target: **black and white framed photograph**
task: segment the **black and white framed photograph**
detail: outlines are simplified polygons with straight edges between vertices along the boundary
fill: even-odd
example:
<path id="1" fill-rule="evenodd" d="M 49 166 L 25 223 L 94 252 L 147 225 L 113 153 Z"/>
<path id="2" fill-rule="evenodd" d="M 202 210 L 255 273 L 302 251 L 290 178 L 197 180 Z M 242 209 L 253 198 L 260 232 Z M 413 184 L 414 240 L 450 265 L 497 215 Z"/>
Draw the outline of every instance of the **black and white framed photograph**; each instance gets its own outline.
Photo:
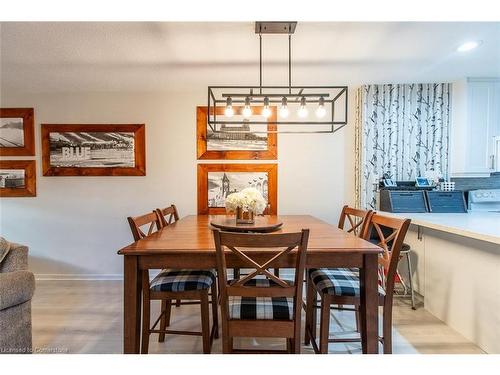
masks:
<path id="1" fill-rule="evenodd" d="M 113 167 L 134 167 L 134 132 L 52 132 L 49 134 L 50 150 L 50 165 L 54 167 L 77 167 L 81 168 L 100 167 L 108 168 Z"/>
<path id="2" fill-rule="evenodd" d="M 0 197 L 32 197 L 36 196 L 36 162 L 33 160 L 0 160 Z"/>
<path id="3" fill-rule="evenodd" d="M 277 138 L 276 133 L 272 133 L 276 126 L 268 123 L 267 130 L 259 125 L 252 125 L 248 123 L 255 117 L 262 119 L 261 113 L 262 107 L 252 107 L 254 112 L 249 118 L 242 115 L 242 108 L 234 106 L 234 113 L 231 117 L 227 117 L 221 107 L 217 109 L 217 115 L 219 119 L 234 122 L 230 124 L 217 125 L 216 131 L 207 125 L 207 107 L 197 107 L 197 153 L 198 159 L 231 159 L 240 160 L 277 159 Z M 269 118 L 269 122 L 276 121 L 276 107 L 270 107 L 271 113 Z"/>
<path id="4" fill-rule="evenodd" d="M 114 125 L 110 124 L 100 125 L 44 125 L 42 127 L 43 159 L 44 175 L 145 175 L 145 168 L 144 125 Z"/>
<path id="5" fill-rule="evenodd" d="M 25 187 L 25 173 L 24 169 L 0 169 L 0 188 L 4 188 L 21 189 Z"/>
<path id="6" fill-rule="evenodd" d="M 35 155 L 34 136 L 34 112 L 33 108 L 0 108 L 0 156 L 31 156 Z"/>
<path id="7" fill-rule="evenodd" d="M 208 172 L 208 207 L 225 207 L 225 200 L 229 194 L 237 192 L 250 187 L 257 189 L 262 195 L 267 203 L 268 199 L 268 184 L 269 178 L 267 172 Z"/>
<path id="8" fill-rule="evenodd" d="M 24 139 L 23 122 L 23 118 L 19 117 L 9 117 L 5 118 L 0 118 L 0 147 L 4 148 L 7 147 L 24 147 Z"/>
<path id="9" fill-rule="evenodd" d="M 242 190 L 249 187 L 257 189 L 261 193 L 268 204 L 265 214 L 277 214 L 277 164 L 230 164 L 222 163 L 220 164 L 198 164 L 198 214 L 225 214 L 225 200 L 228 195 Z"/>

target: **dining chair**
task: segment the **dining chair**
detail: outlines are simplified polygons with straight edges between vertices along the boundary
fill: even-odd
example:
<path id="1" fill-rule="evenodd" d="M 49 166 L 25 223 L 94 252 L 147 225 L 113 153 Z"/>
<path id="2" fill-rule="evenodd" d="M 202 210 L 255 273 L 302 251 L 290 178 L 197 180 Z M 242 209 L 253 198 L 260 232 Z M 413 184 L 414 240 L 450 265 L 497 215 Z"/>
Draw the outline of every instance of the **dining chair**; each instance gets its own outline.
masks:
<path id="1" fill-rule="evenodd" d="M 328 342 L 358 342 L 361 338 L 329 338 L 330 306 L 336 304 L 353 305 L 358 309 L 361 303 L 360 298 L 360 292 L 359 269 L 349 268 L 339 268 L 331 269 L 322 268 L 310 270 L 307 283 L 306 321 L 305 336 L 305 345 L 311 343 L 315 352 L 324 354 L 328 353 Z M 383 346 L 383 350 L 386 355 L 392 353 L 392 313 L 394 285 L 401 248 L 410 223 L 410 219 L 402 219 L 389 217 L 373 213 L 361 236 L 368 241 L 373 228 L 378 237 L 378 245 L 383 249 L 383 253 L 379 256 L 379 305 L 383 307 L 383 332 L 379 339 Z M 319 348 L 316 340 L 316 321 L 317 297 L 318 293 L 321 297 L 320 312 L 320 337 Z"/>
<path id="2" fill-rule="evenodd" d="M 370 219 L 373 214 L 373 210 L 365 210 L 353 208 L 346 205 L 342 209 L 341 214 L 339 218 L 338 228 L 346 231 L 355 235 L 359 237 L 364 233 L 366 227 L 369 223 Z M 350 226 L 346 227 L 346 222 L 347 220 Z"/>
<path id="3" fill-rule="evenodd" d="M 271 234 L 241 233 L 222 232 L 215 228 L 213 232 L 216 250 L 221 306 L 221 317 L 223 344 L 223 353 L 300 353 L 300 337 L 303 281 L 309 230 L 305 229 L 297 233 Z M 233 337 L 277 337 L 286 339 L 286 350 L 254 350 L 234 349 Z M 268 270 L 279 264 L 282 257 L 289 256 L 293 249 L 297 249 L 294 281 L 284 280 Z M 248 274 L 228 281 L 227 276 L 227 257 L 238 259 L 244 267 L 255 270 Z M 265 253 L 274 250 L 269 255 Z"/>
<path id="4" fill-rule="evenodd" d="M 179 217 L 177 209 L 175 205 L 171 203 L 171 205 L 167 207 L 162 209 L 158 208 L 155 210 L 158 215 L 161 226 L 164 227 L 169 225 L 179 220 Z"/>
<path id="5" fill-rule="evenodd" d="M 168 269 L 164 269 L 150 282 L 149 270 L 145 270 L 142 275 L 143 307 L 141 353 L 148 353 L 150 333 L 160 333 L 159 341 L 164 341 L 165 334 L 192 335 L 202 336 L 204 353 L 210 353 L 213 339 L 218 337 L 218 311 L 217 298 L 216 275 L 214 270 Z M 201 321 L 202 327 L 201 332 L 174 330 L 165 329 L 169 324 L 171 303 L 173 299 L 193 300 L 200 301 L 201 311 Z M 161 219 L 156 210 L 147 214 L 135 217 L 128 217 L 128 221 L 135 240 L 137 241 L 149 235 L 162 228 Z M 162 300 L 162 307 L 160 315 L 151 328 L 150 319 L 150 304 L 152 300 Z M 209 304 L 209 290 L 211 290 L 212 318 L 212 329 L 210 329 Z M 159 322 L 161 328 L 155 329 Z M 147 226 L 147 232 L 141 229 Z"/>
<path id="6" fill-rule="evenodd" d="M 160 208 L 155 209 L 156 212 L 159 218 L 159 223 L 162 228 L 171 224 L 179 220 L 179 217 L 176 205 L 172 204 L 165 208 L 160 209 Z M 169 312 L 165 315 L 169 316 L 166 322 L 162 318 L 161 325 L 162 328 L 165 324 L 169 326 L 170 313 L 171 305 L 171 301 L 163 300 L 162 303 L 162 311 L 168 308 Z M 178 307 L 185 304 L 191 304 L 191 301 L 185 302 L 180 301 L 182 300 L 176 300 L 175 306 Z M 163 342 L 165 335 L 161 333 L 159 337 L 159 342 Z"/>
<path id="7" fill-rule="evenodd" d="M 347 205 L 343 206 L 339 219 L 338 228 L 359 237 L 363 234 L 366 226 L 369 222 L 371 217 L 373 214 L 373 210 L 367 210 L 352 208 Z M 332 306 L 332 309 L 345 310 L 356 310 L 356 329 L 359 330 L 359 310 L 357 305 L 352 309 L 345 308 L 342 304 L 340 304 L 335 307 Z"/>

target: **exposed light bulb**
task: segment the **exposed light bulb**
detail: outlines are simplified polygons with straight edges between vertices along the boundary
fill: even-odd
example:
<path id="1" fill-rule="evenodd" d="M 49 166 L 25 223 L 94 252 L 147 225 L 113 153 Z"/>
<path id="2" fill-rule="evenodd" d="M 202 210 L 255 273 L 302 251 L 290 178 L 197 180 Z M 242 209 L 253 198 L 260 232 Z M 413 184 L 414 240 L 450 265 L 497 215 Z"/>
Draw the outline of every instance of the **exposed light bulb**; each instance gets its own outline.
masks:
<path id="1" fill-rule="evenodd" d="M 232 117 L 234 114 L 234 110 L 232 104 L 232 98 L 230 97 L 228 97 L 226 101 L 226 107 L 224 112 L 226 117 Z"/>
<path id="2" fill-rule="evenodd" d="M 279 113 L 280 113 L 280 117 L 285 118 L 287 118 L 289 114 L 289 110 L 287 104 L 287 99 L 288 98 L 284 97 L 282 99 L 282 105 L 281 105 Z"/>
<path id="3" fill-rule="evenodd" d="M 264 107 L 262 111 L 262 116 L 266 118 L 269 118 L 271 115 L 271 110 L 269 106 L 269 99 L 270 98 L 266 97 L 264 99 Z"/>
<path id="4" fill-rule="evenodd" d="M 298 116 L 302 118 L 304 118 L 308 116 L 308 110 L 306 106 L 306 101 L 305 97 L 302 97 L 300 106 L 298 110 Z"/>
<path id="5" fill-rule="evenodd" d="M 322 97 L 319 98 L 319 103 L 318 107 L 316 111 L 316 116 L 319 118 L 325 117 L 326 111 L 324 103 L 324 98 Z"/>
<path id="6" fill-rule="evenodd" d="M 252 114 L 252 111 L 250 105 L 250 99 L 251 98 L 247 97 L 245 99 L 245 105 L 243 110 L 242 113 L 245 118 L 249 118 Z"/>

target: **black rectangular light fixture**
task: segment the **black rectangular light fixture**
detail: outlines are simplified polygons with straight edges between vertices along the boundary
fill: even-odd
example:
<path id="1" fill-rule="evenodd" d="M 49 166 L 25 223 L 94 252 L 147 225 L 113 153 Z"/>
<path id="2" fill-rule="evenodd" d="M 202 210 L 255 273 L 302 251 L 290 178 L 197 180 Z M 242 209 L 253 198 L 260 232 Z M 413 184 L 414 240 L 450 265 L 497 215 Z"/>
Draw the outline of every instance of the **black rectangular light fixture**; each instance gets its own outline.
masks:
<path id="1" fill-rule="evenodd" d="M 222 133 L 236 131 L 229 126 L 243 125 L 241 132 L 264 133 L 334 133 L 347 124 L 348 100 L 348 86 L 292 86 L 291 79 L 291 36 L 295 31 L 297 22 L 288 22 L 255 22 L 255 33 L 259 35 L 259 85 L 253 86 L 208 86 L 208 100 L 207 123 L 211 131 Z M 266 86 L 262 84 L 262 34 L 288 34 L 288 86 Z M 270 119 L 271 107 L 279 108 L 278 115 Z M 309 110 L 313 110 L 314 114 L 309 114 Z M 267 125 L 274 125 L 271 129 Z"/>

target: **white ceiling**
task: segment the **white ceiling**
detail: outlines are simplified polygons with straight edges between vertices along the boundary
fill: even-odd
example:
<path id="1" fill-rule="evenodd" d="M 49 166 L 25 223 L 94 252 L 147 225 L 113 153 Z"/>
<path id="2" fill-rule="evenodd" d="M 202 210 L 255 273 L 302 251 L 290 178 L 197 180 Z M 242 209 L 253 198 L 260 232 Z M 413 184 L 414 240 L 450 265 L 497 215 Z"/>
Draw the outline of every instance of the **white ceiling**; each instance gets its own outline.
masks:
<path id="1" fill-rule="evenodd" d="M 258 84 L 258 38 L 254 33 L 254 23 L 134 23 L 114 22 L 92 23 L 4 23 L 0 24 L 1 42 L 1 90 L 38 91 L 113 91 L 188 90 L 208 85 L 235 84 Z M 292 43 L 293 84 L 342 84 L 449 81 L 469 76 L 500 76 L 500 23 L 338 23 L 299 22 Z M 264 84 L 287 84 L 287 38 L 283 36 L 263 36 L 264 66 Z M 456 46 L 469 39 L 483 40 L 482 46 L 466 54 L 456 52 Z"/>

